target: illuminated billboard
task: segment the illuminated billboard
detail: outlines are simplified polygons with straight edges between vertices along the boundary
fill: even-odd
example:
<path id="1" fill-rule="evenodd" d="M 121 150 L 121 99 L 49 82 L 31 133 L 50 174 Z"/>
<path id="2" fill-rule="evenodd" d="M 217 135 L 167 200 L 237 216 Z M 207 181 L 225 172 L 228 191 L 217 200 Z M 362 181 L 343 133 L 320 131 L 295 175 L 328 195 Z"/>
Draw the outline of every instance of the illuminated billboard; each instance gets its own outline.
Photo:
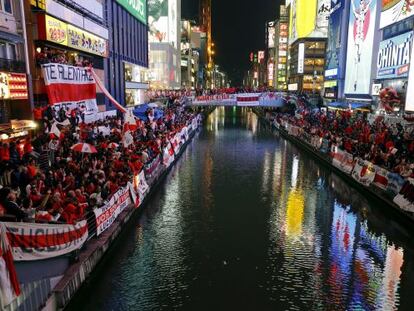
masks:
<path id="1" fill-rule="evenodd" d="M 377 5 L 377 0 L 351 0 L 350 7 L 350 15 L 348 27 L 348 43 L 345 85 L 345 94 L 352 94 L 369 95 L 371 88 L 371 69 L 373 54 L 373 49 L 375 32 Z"/>
<path id="2" fill-rule="evenodd" d="M 381 42 L 378 54 L 377 63 L 377 79 L 383 79 L 406 78 L 408 74 L 410 63 L 410 58 L 411 48 L 413 41 L 413 31 L 402 34 L 398 36 L 390 38 Z"/>
<path id="3" fill-rule="evenodd" d="M 414 112 L 414 100 L 413 96 L 407 96 L 410 94 L 414 94 L 414 62 L 411 62 L 409 75 L 409 79 L 407 88 L 407 92 L 405 110 L 407 111 Z M 414 55 L 414 45 L 413 45 L 411 54 Z"/>
<path id="4" fill-rule="evenodd" d="M 275 46 L 275 23 L 273 22 L 269 22 L 267 26 L 268 42 L 268 48 L 274 48 Z"/>
<path id="5" fill-rule="evenodd" d="M 327 37 L 328 27 L 329 22 L 328 22 L 331 6 L 331 0 L 291 0 L 290 15 L 289 42 L 290 44 L 294 43 L 297 39 L 310 37 L 313 38 L 323 38 Z"/>
<path id="6" fill-rule="evenodd" d="M 336 5 L 332 7 L 332 10 L 329 19 L 329 26 L 327 50 L 326 54 L 326 58 L 325 77 L 333 79 L 337 78 L 338 74 L 340 49 L 341 49 L 341 24 L 343 12 L 343 5 L 342 0 L 337 0 Z"/>
<path id="7" fill-rule="evenodd" d="M 149 42 L 162 42 L 171 43 L 176 49 L 178 46 L 178 22 L 180 18 L 178 10 L 178 5 L 177 0 L 148 0 L 148 15 L 149 37 Z"/>
<path id="8" fill-rule="evenodd" d="M 414 1 L 410 0 L 382 0 L 382 6 L 380 22 L 380 28 L 383 28 L 387 26 L 405 19 L 413 15 L 414 15 Z"/>

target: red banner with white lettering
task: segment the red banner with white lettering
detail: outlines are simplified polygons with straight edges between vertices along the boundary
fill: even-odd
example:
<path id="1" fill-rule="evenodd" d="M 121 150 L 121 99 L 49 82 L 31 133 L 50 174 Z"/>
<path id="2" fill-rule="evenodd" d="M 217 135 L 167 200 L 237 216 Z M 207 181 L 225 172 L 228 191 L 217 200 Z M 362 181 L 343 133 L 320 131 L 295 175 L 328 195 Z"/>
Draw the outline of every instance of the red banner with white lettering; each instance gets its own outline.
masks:
<path id="1" fill-rule="evenodd" d="M 50 105 L 84 105 L 87 112 L 98 112 L 96 97 L 96 83 L 94 78 L 88 68 L 78 67 L 54 63 L 42 64 L 42 72 L 45 84 L 46 91 L 48 96 Z"/>
<path id="2" fill-rule="evenodd" d="M 81 248 L 88 238 L 88 229 L 86 220 L 73 225 L 67 224 L 48 224 L 24 223 L 6 222 L 7 236 L 12 249 L 13 259 L 16 261 L 30 261 L 46 259 L 64 255 Z"/>

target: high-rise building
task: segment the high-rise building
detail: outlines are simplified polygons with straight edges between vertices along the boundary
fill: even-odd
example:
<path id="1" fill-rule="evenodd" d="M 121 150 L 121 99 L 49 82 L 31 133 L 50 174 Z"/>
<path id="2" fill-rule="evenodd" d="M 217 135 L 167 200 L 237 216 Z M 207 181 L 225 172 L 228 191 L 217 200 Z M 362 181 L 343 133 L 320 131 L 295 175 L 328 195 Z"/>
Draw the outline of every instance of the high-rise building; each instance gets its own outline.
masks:
<path id="1" fill-rule="evenodd" d="M 189 89 L 194 89 L 198 87 L 198 83 L 199 59 L 199 44 L 192 40 L 197 36 L 192 33 L 197 31 L 198 29 L 193 22 L 184 19 L 181 23 L 181 81 L 182 87 Z"/>
<path id="2" fill-rule="evenodd" d="M 289 26 L 289 14 L 287 9 L 285 5 L 280 5 L 280 15 L 278 19 L 275 24 L 275 39 L 274 37 L 275 45 L 274 58 L 275 62 L 274 67 L 274 89 L 281 91 L 287 91 L 287 77 L 288 55 L 288 48 Z"/>
<path id="3" fill-rule="evenodd" d="M 331 4 L 331 0 L 291 0 L 289 3 L 289 44 L 288 69 L 288 90 L 319 94 L 323 86 L 325 65 L 325 53 L 328 28 L 328 20 Z"/>
<path id="4" fill-rule="evenodd" d="M 181 87 L 181 27 L 180 23 L 181 19 L 181 0 L 148 0 L 148 21 L 150 48 L 149 55 L 149 67 L 148 78 L 151 88 L 156 89 L 177 89 Z"/>
<path id="5" fill-rule="evenodd" d="M 212 5 L 211 0 L 200 0 L 200 5 L 199 22 L 201 31 L 206 34 L 205 41 L 202 45 L 203 50 L 201 56 L 201 60 L 200 64 L 204 70 L 203 74 L 204 80 L 204 87 L 208 88 L 212 87 L 212 76 L 214 68 L 214 44 L 212 38 L 212 17 L 211 19 L 212 11 Z"/>

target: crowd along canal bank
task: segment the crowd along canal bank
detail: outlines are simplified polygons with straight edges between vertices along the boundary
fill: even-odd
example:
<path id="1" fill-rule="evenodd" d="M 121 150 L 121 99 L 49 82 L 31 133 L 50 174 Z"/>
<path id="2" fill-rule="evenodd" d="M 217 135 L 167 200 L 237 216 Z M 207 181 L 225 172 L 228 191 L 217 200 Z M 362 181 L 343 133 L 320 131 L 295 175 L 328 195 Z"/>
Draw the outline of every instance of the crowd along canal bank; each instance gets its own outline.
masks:
<path id="1" fill-rule="evenodd" d="M 313 155 L 354 187 L 364 193 L 369 195 L 379 203 L 378 207 L 389 207 L 385 210 L 391 213 L 398 221 L 411 228 L 414 222 L 414 218 L 413 213 L 406 211 L 414 207 L 414 203 L 409 200 L 407 187 L 412 187 L 413 183 L 411 179 L 406 179 L 396 173 L 392 173 L 369 162 L 358 158 L 355 158 L 350 154 L 342 150 L 337 146 L 330 146 L 326 140 L 318 136 L 306 132 L 302 129 L 283 121 L 279 122 L 271 114 L 267 113 L 261 108 L 253 108 L 253 111 L 260 117 L 264 119 L 271 127 L 279 132 L 282 136 Z"/>
<path id="2" fill-rule="evenodd" d="M 157 191 L 157 185 L 164 179 L 176 162 L 181 156 L 188 144 L 194 137 L 202 121 L 202 114 L 198 114 L 192 121 L 186 130 L 178 134 L 164 150 L 163 154 L 158 157 L 144 169 L 134 182 L 137 183 L 137 193 L 139 206 L 134 203 L 135 199 L 132 194 L 131 202 L 116 218 L 104 233 L 94 240 L 87 244 L 85 248 L 80 251 L 77 261 L 70 266 L 66 271 L 64 276 L 55 287 L 43 310 L 63 310 L 81 287 L 86 282 L 93 271 L 103 258 L 110 248 L 112 244 L 116 242 L 122 231 L 131 219 L 142 211 L 141 207 L 151 196 L 152 192 Z"/>
<path id="3" fill-rule="evenodd" d="M 88 213 L 86 219 L 74 225 L 50 224 L 32 224 L 20 223 L 21 226 L 30 226 L 32 234 L 40 234 L 45 237 L 48 243 L 59 243 L 56 236 L 66 235 L 71 240 L 64 244 L 65 249 L 61 250 L 49 247 L 26 249 L 23 245 L 18 249 L 15 244 L 20 241 L 18 223 L 4 223 L 5 230 L 13 246 L 13 252 L 20 250 L 22 261 L 14 261 L 18 283 L 20 288 L 18 297 L 8 304 L 1 306 L 2 310 L 63 310 L 88 278 L 120 235 L 123 230 L 132 219 L 139 216 L 144 204 L 173 167 L 197 132 L 202 121 L 202 113 L 209 114 L 209 109 L 194 114 L 193 118 L 189 119 L 184 127 L 173 135 L 160 154 L 144 166 L 141 171 L 130 180 L 126 186 L 120 188 L 104 202 L 103 206 Z M 38 240 L 41 236 L 36 236 Z"/>

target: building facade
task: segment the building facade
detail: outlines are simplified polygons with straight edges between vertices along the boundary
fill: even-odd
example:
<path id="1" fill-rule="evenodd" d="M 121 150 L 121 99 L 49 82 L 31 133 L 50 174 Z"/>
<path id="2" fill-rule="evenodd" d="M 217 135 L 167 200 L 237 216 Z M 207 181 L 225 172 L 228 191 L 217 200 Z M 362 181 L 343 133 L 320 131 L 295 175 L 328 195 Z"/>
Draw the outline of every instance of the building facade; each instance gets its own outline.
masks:
<path id="1" fill-rule="evenodd" d="M 329 21 L 328 23 L 331 5 L 331 0 L 291 0 L 288 7 L 289 13 L 289 38 L 288 75 L 288 90 L 308 93 L 319 94 L 323 88 L 325 65 L 325 52 Z"/>
<path id="2" fill-rule="evenodd" d="M 106 8 L 106 3 L 99 0 L 75 0 L 71 1 L 57 0 L 31 1 L 26 17 L 28 27 L 27 36 L 34 100 L 35 105 L 47 105 L 48 101 L 40 65 L 48 63 L 58 63 L 76 66 L 85 66 L 92 65 L 95 71 L 102 81 L 105 81 L 105 62 L 109 55 L 109 33 L 105 14 Z M 97 89 L 97 103 L 100 111 L 105 111 L 105 97 L 101 91 Z"/>
<path id="3" fill-rule="evenodd" d="M 150 46 L 149 55 L 149 67 L 148 78 L 151 88 L 156 89 L 177 89 L 181 87 L 181 0 L 148 0 L 148 15 L 149 37 Z"/>
<path id="4" fill-rule="evenodd" d="M 146 0 L 141 0 L 137 1 L 135 6 L 130 5 L 128 1 L 124 0 L 107 0 L 107 13 L 109 37 L 109 57 L 105 60 L 106 83 L 108 90 L 111 94 L 118 102 L 127 107 L 133 107 L 145 103 L 145 92 L 148 88 L 147 77 L 147 70 L 149 62 L 148 57 L 148 40 L 147 9 Z M 114 109 L 109 101 L 105 101 L 109 110 Z"/>
<path id="5" fill-rule="evenodd" d="M 4 123 L 8 123 L 13 119 L 31 119 L 31 107 L 29 97 L 26 74 L 28 69 L 26 67 L 27 63 L 25 45 L 25 36 L 24 9 L 22 1 L 10 0 L 0 0 L 0 124 Z"/>

